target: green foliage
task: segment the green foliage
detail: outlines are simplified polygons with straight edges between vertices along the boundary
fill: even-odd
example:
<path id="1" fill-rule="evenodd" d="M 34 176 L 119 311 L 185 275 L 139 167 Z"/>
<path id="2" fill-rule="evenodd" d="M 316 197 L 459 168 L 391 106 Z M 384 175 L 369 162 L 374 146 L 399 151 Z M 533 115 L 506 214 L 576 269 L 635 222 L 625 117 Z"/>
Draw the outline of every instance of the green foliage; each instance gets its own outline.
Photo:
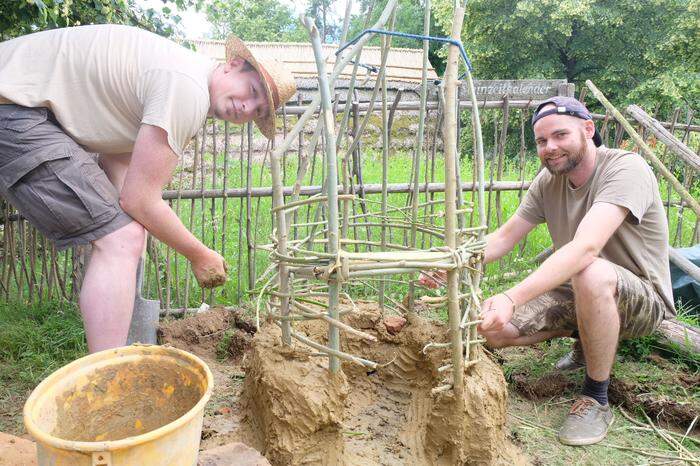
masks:
<path id="1" fill-rule="evenodd" d="M 0 387 L 12 385 L 16 387 L 32 388 L 43 378 L 63 365 L 86 354 L 86 345 L 81 318 L 75 305 L 61 301 L 51 301 L 27 306 L 16 303 L 0 303 L 0 380 Z M 4 397 L 4 393 L 0 393 L 0 398 Z"/>
<path id="2" fill-rule="evenodd" d="M 700 76 L 698 67 L 700 43 L 698 16 L 700 0 L 658 0 L 643 2 L 632 0 L 613 1 L 609 0 L 475 0 L 468 2 L 462 39 L 475 67 L 475 76 L 484 79 L 565 78 L 581 87 L 586 79 L 590 79 L 605 92 L 611 101 L 622 104 L 632 102 L 659 105 L 666 109 L 675 106 L 686 105 L 696 109 L 700 106 Z M 449 30 L 452 19 L 453 1 L 436 0 L 434 13 L 443 30 Z"/>
<path id="3" fill-rule="evenodd" d="M 334 21 L 332 13 L 333 5 L 337 0 L 308 0 L 308 4 L 305 12 L 307 16 L 315 19 L 315 23 L 318 28 L 322 42 L 326 43 L 337 42 L 340 37 L 342 26 Z"/>
<path id="4" fill-rule="evenodd" d="M 308 40 L 308 34 L 295 16 L 291 8 L 282 4 L 277 0 L 214 0 L 206 6 L 207 19 L 211 22 L 213 37 L 217 39 L 225 39 L 231 32 L 246 41 L 299 42 Z"/>
<path id="5" fill-rule="evenodd" d="M 695 372 L 700 371 L 700 356 L 688 349 L 672 343 L 660 344 L 658 334 L 654 334 L 630 340 L 621 341 L 618 353 L 622 356 L 631 360 L 640 360 L 645 358 L 654 353 L 659 353 L 675 363 L 684 366 L 688 371 Z M 679 301 L 676 306 L 677 310 L 677 320 L 696 327 L 700 327 L 700 318 L 694 313 L 692 308 L 686 308 Z"/>
<path id="6" fill-rule="evenodd" d="M 419 0 L 399 0 L 394 29 L 396 31 L 414 34 L 423 34 L 424 28 L 424 4 Z M 375 2 L 364 0 L 361 2 L 362 12 L 357 15 L 351 17 L 348 35 L 349 40 L 377 21 L 388 1 L 382 0 Z M 442 45 L 436 42 L 431 42 L 429 48 L 429 60 L 432 65 L 440 74 L 444 68 L 443 60 L 437 53 Z M 405 48 L 422 48 L 422 41 L 413 39 L 393 37 L 392 42 L 392 47 Z M 440 27 L 436 24 L 435 19 L 431 15 L 430 35 L 439 36 L 444 35 Z M 380 37 L 375 37 L 368 44 L 376 46 L 380 45 Z"/>
<path id="7" fill-rule="evenodd" d="M 42 30 L 90 24 L 102 24 L 107 23 L 137 26 L 167 37 L 180 35 L 178 24 L 181 18 L 166 5 L 171 4 L 183 8 L 199 4 L 202 0 L 163 0 L 164 6 L 160 13 L 151 8 L 144 9 L 134 0 L 17 0 L 0 3 L 0 41 Z"/>
<path id="8" fill-rule="evenodd" d="M 220 340 L 217 344 L 216 349 L 216 355 L 218 360 L 223 362 L 224 361 L 231 356 L 229 350 L 233 336 L 235 333 L 235 329 L 227 329 L 223 334 Z"/>

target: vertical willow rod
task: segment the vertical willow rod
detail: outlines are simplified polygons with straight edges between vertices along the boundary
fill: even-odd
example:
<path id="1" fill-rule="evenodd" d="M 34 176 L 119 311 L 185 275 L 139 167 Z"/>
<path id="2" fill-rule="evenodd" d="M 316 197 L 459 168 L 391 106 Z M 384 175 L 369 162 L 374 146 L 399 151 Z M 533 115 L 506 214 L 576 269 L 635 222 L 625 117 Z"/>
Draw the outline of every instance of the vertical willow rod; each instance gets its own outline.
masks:
<path id="1" fill-rule="evenodd" d="M 338 177 L 333 115 L 331 105 L 331 97 L 320 38 L 316 27 L 307 17 L 303 21 L 310 34 L 319 77 L 319 84 L 324 122 L 324 131 L 326 163 L 326 190 L 328 198 L 328 253 L 338 256 L 339 250 L 339 244 L 338 195 L 337 191 Z M 328 307 L 327 311 L 330 318 L 339 320 L 338 307 L 340 285 L 337 275 L 329 279 Z M 335 326 L 329 324 L 329 347 L 339 352 L 339 329 Z M 329 368 L 332 373 L 336 373 L 340 368 L 339 358 L 329 354 Z"/>
<path id="2" fill-rule="evenodd" d="M 456 197 L 456 159 L 457 155 L 456 124 L 457 115 L 456 106 L 458 83 L 457 77 L 460 54 L 457 46 L 450 45 L 445 74 L 445 114 L 443 136 L 444 140 L 445 172 L 445 236 L 446 246 L 453 251 L 458 247 L 456 230 L 457 226 Z M 459 293 L 460 269 L 453 269 L 447 272 L 449 330 L 450 330 L 453 388 L 458 411 L 461 412 L 464 401 L 463 396 L 463 358 L 462 333 L 460 329 L 460 323 L 461 319 Z M 455 8 L 451 34 L 452 39 L 460 40 L 464 14 L 464 8 L 460 5 Z"/>
<path id="3" fill-rule="evenodd" d="M 270 164 L 273 192 L 273 208 L 277 210 L 275 214 L 276 224 L 277 249 L 281 255 L 287 255 L 287 239 L 288 231 L 285 212 L 282 208 L 284 201 L 283 186 L 281 177 L 280 154 L 275 151 L 271 153 Z M 289 300 L 290 290 L 288 269 L 284 262 L 280 261 L 278 268 L 278 273 L 280 300 L 280 313 L 283 317 L 289 315 Z M 291 345 L 291 328 L 289 320 L 281 319 L 282 338 L 284 345 Z"/>
<path id="4" fill-rule="evenodd" d="M 246 229 L 248 280 L 248 290 L 255 289 L 255 262 L 253 242 L 253 232 L 251 231 L 252 221 L 252 154 L 253 132 L 252 123 L 246 123 L 247 137 L 247 154 L 246 177 Z M 279 183 L 283 185 L 283 181 Z M 278 158 L 278 164 L 280 163 Z"/>
<path id="5" fill-rule="evenodd" d="M 478 104 L 472 76 L 469 69 L 467 68 L 465 77 L 468 86 L 469 94 L 472 105 L 472 123 L 474 131 L 475 141 L 475 163 L 477 166 L 477 174 L 479 225 L 482 226 L 486 225 L 486 214 L 484 208 L 484 166 L 483 143 Z M 471 351 L 470 342 L 477 340 L 476 327 L 471 325 L 467 330 L 467 348 L 466 355 L 468 360 L 474 360 L 475 354 Z M 483 264 L 479 263 L 477 267 L 477 272 L 471 274 L 472 280 L 472 286 L 477 289 L 479 288 Z M 478 310 L 475 304 L 469 307 L 468 314 L 469 321 L 475 321 L 477 318 Z M 484 229 L 478 230 L 478 240 L 482 240 L 484 235 Z"/>
<path id="6" fill-rule="evenodd" d="M 307 121 L 312 117 L 319 106 L 321 101 L 321 96 L 317 94 L 310 103 L 302 116 L 300 116 L 298 121 L 290 131 L 286 139 L 274 150 L 278 155 L 288 150 L 292 143 L 303 129 Z M 366 34 L 353 45 L 347 53 L 343 53 L 341 58 L 337 58 L 330 81 L 334 82 L 351 59 L 356 56 L 362 48 L 370 39 L 374 37 L 374 34 Z M 383 27 L 399 1 L 397 0 L 389 0 L 381 15 L 372 27 L 376 29 Z"/>
<path id="7" fill-rule="evenodd" d="M 386 249 L 386 234 L 388 183 L 389 127 L 387 113 L 387 100 L 386 77 L 385 68 L 387 59 L 389 42 L 387 36 L 382 36 L 381 40 L 382 46 L 382 66 L 378 82 L 381 87 L 382 145 L 382 176 L 381 183 L 382 187 L 381 196 L 381 219 L 380 242 L 382 251 Z M 381 310 L 384 311 L 385 287 L 385 282 L 382 278 L 379 283 L 379 305 Z M 396 15 L 392 14 L 392 22 Z"/>

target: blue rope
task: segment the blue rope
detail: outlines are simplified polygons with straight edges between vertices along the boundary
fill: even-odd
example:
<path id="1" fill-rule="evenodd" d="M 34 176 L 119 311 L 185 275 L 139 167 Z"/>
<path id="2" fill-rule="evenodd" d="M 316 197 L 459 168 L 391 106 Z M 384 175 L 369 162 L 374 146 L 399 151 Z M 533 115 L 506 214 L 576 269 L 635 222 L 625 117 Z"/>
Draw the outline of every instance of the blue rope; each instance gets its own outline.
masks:
<path id="1" fill-rule="evenodd" d="M 378 29 L 374 29 L 370 28 L 363 31 L 351 40 L 338 49 L 336 56 L 340 54 L 344 50 L 357 42 L 360 38 L 369 33 L 414 39 L 420 40 L 424 40 L 447 43 L 458 47 L 461 55 L 464 60 L 469 72 L 473 71 L 472 65 L 461 42 L 462 41 L 444 37 L 438 37 L 405 33 Z M 459 78 L 461 80 L 467 73 L 463 73 Z"/>

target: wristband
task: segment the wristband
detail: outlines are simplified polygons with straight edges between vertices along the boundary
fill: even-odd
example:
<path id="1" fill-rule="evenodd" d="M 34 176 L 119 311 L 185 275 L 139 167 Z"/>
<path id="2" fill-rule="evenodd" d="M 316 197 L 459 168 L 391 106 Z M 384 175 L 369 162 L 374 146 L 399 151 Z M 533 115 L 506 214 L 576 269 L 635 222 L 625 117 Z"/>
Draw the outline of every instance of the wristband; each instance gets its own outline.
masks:
<path id="1" fill-rule="evenodd" d="M 508 298 L 511 302 L 514 308 L 516 306 L 515 302 L 506 292 L 502 292 L 501 294 Z"/>

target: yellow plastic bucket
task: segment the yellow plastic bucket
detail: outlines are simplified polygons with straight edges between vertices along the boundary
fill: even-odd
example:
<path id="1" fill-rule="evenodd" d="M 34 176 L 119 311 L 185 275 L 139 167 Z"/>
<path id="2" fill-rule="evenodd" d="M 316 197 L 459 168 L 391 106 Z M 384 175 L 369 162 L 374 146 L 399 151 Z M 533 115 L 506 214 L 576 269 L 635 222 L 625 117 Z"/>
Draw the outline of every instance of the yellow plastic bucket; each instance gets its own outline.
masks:
<path id="1" fill-rule="evenodd" d="M 204 362 L 192 354 L 170 347 L 150 345 L 135 345 L 102 351 L 82 358 L 59 369 L 39 384 L 31 394 L 24 407 L 24 420 L 27 430 L 37 442 L 38 465 L 43 466 L 196 466 L 201 434 L 204 408 L 212 393 L 213 379 L 211 372 Z"/>

